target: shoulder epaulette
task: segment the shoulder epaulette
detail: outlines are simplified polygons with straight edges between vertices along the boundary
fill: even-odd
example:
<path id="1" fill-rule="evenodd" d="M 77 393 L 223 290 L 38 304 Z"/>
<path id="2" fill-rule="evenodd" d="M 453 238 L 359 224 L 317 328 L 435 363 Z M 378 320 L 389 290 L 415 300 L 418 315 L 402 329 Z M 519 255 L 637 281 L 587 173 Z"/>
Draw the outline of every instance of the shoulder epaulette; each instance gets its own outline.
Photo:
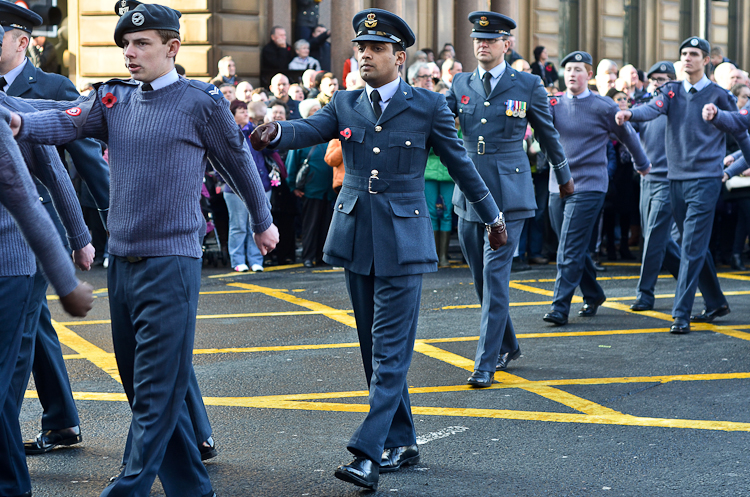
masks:
<path id="1" fill-rule="evenodd" d="M 214 85 L 210 83 L 206 83 L 201 81 L 195 80 L 188 80 L 191 87 L 195 88 L 205 93 L 216 101 L 221 101 L 224 97 L 220 90 Z"/>
<path id="2" fill-rule="evenodd" d="M 113 84 L 111 85 L 125 85 L 134 87 L 138 87 L 140 84 L 139 82 L 132 79 L 122 79 L 114 78 L 107 81 L 94 83 L 92 85 L 97 92 L 101 86 Z"/>

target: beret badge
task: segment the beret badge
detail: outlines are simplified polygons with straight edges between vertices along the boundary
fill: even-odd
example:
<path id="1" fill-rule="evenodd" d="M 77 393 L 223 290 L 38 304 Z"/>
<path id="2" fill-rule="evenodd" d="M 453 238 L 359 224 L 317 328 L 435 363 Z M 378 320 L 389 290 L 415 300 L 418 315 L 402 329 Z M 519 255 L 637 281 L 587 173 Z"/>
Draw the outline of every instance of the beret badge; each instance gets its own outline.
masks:
<path id="1" fill-rule="evenodd" d="M 143 14 L 139 12 L 137 12 L 132 15 L 131 19 L 132 23 L 136 26 L 141 26 L 145 22 L 145 18 Z"/>
<path id="2" fill-rule="evenodd" d="M 485 27 L 489 25 L 489 22 L 486 16 L 481 16 L 480 20 L 479 22 L 480 26 Z"/>
<path id="3" fill-rule="evenodd" d="M 378 23 L 375 13 L 368 13 L 367 18 L 364 23 L 366 28 L 374 28 L 376 27 Z"/>

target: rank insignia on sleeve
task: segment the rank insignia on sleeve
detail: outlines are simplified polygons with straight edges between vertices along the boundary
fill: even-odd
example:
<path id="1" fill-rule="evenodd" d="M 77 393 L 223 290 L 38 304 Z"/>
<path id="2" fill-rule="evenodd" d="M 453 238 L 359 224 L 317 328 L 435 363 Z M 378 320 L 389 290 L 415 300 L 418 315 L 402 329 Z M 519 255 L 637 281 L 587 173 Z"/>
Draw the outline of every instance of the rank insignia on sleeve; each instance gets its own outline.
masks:
<path id="1" fill-rule="evenodd" d="M 350 128 L 346 128 L 340 132 L 340 135 L 346 139 L 347 141 L 352 135 L 352 133 Z"/>
<path id="2" fill-rule="evenodd" d="M 664 104 L 662 100 L 656 100 L 655 103 L 656 106 L 660 108 L 662 108 Z"/>
<path id="3" fill-rule="evenodd" d="M 742 115 L 743 115 L 743 116 L 748 114 L 748 110 L 747 109 L 743 109 L 738 112 Z"/>
<path id="4" fill-rule="evenodd" d="M 115 103 L 117 102 L 117 98 L 110 92 L 109 91 L 102 99 L 102 103 L 108 108 L 112 108 Z"/>
<path id="5" fill-rule="evenodd" d="M 65 111 L 66 113 L 67 114 L 73 117 L 79 116 L 81 113 L 82 112 L 80 108 L 79 107 L 75 107 Z"/>
<path id="6" fill-rule="evenodd" d="M 465 95 L 464 94 L 461 98 L 461 103 L 464 104 L 468 104 L 470 100 L 470 97 Z"/>
<path id="7" fill-rule="evenodd" d="M 214 100 L 219 101 L 224 98 L 221 92 L 217 87 L 213 85 L 209 85 L 208 89 L 207 87 L 205 91 L 205 92 L 211 96 Z"/>

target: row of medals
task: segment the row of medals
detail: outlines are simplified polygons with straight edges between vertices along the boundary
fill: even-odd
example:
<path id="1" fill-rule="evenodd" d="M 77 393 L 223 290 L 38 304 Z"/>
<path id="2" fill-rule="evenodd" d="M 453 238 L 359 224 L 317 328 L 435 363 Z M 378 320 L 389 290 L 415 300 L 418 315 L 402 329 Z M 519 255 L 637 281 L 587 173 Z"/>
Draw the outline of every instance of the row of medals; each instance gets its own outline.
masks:
<path id="1" fill-rule="evenodd" d="M 527 103 L 513 100 L 507 100 L 506 103 L 506 116 L 513 117 L 526 118 L 526 107 Z"/>

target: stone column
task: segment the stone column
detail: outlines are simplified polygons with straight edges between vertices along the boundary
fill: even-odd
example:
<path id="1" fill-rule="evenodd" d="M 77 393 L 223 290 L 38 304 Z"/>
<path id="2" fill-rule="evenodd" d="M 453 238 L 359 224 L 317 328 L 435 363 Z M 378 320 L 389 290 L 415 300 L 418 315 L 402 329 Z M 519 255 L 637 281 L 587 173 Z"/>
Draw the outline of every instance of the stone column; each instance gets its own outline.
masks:
<path id="1" fill-rule="evenodd" d="M 355 35 L 352 25 L 352 20 L 355 14 L 363 9 L 363 0 L 331 0 L 331 24 L 330 29 L 332 34 L 330 39 L 331 45 L 332 69 L 337 78 L 342 78 L 344 61 L 352 56 L 352 45 L 351 40 Z M 343 86 L 343 80 L 339 79 L 340 86 Z"/>
<path id="2" fill-rule="evenodd" d="M 381 9 L 386 10 L 395 14 L 403 18 L 404 16 L 404 0 L 372 0 L 372 7 Z"/>
<path id="3" fill-rule="evenodd" d="M 487 0 L 464 0 L 456 3 L 455 8 L 455 37 L 454 44 L 457 59 L 462 63 L 464 72 L 470 72 L 477 68 L 477 64 L 473 49 L 473 42 L 470 36 L 473 26 L 468 20 L 468 16 L 471 12 L 479 10 L 487 10 L 489 6 Z M 438 50 L 443 47 L 436 47 Z"/>

